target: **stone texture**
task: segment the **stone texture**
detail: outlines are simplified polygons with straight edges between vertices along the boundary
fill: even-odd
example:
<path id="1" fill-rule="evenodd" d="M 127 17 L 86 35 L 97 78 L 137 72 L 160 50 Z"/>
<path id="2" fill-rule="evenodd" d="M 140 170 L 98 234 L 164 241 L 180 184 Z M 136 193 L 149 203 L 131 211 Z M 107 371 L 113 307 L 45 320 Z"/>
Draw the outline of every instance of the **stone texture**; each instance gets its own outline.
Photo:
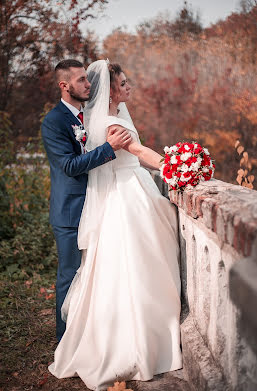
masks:
<path id="1" fill-rule="evenodd" d="M 251 252 L 253 241 L 257 234 L 257 192 L 243 187 L 218 181 L 214 180 L 200 184 L 194 190 L 186 190 L 182 193 L 174 191 L 169 192 L 171 201 L 186 212 L 187 214 L 195 219 L 202 218 L 206 227 L 215 232 L 223 244 L 226 243 L 231 245 L 240 253 L 248 257 Z M 161 179 L 155 171 L 154 178 L 159 177 L 158 181 Z"/>
<path id="2" fill-rule="evenodd" d="M 198 391 L 205 390 L 221 390 L 250 391 L 257 390 L 257 313 L 256 309 L 257 295 L 257 192 L 249 189 L 215 180 L 200 184 L 192 190 L 181 193 L 173 191 L 169 192 L 170 200 L 177 205 L 178 209 L 181 256 L 180 263 L 182 286 L 182 337 L 184 368 L 184 373 L 189 382 L 190 387 Z M 163 185 L 157 178 L 159 189 L 167 196 L 167 187 Z M 152 176 L 156 179 L 159 175 L 155 172 Z"/>
<path id="3" fill-rule="evenodd" d="M 139 381 L 135 381 L 127 382 L 126 387 L 129 388 L 130 386 L 133 391 L 190 391 L 190 388 L 188 384 L 184 379 L 183 373 L 182 369 L 177 371 L 174 371 L 155 376 L 152 380 L 145 382 Z"/>
<path id="4" fill-rule="evenodd" d="M 184 365 L 187 369 L 187 374 L 190 369 L 190 375 L 187 377 L 192 390 L 199 391 L 199 390 L 218 391 L 223 391 L 228 390 L 227 386 L 220 369 L 216 364 L 213 358 L 201 335 L 196 328 L 192 316 L 188 316 L 181 326 L 181 330 L 183 354 Z"/>

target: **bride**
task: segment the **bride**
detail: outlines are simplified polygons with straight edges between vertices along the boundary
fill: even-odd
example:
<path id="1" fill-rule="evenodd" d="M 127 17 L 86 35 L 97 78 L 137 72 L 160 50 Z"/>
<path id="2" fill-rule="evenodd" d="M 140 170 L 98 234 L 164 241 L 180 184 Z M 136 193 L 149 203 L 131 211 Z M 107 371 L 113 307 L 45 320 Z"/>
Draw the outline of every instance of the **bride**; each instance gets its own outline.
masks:
<path id="1" fill-rule="evenodd" d="M 131 88 L 120 66 L 100 59 L 87 68 L 88 79 L 91 84 L 91 96 L 85 110 L 85 126 L 88 136 L 86 147 L 88 151 L 103 143 L 106 139 L 107 132 L 113 124 L 118 124 L 128 129 L 132 136 L 132 141 L 126 148 L 115 152 L 117 158 L 90 171 L 86 198 L 81 217 L 78 235 L 78 245 L 82 252 L 82 261 L 65 299 L 62 309 L 62 316 L 66 323 L 66 330 L 55 352 L 54 362 L 49 367 L 50 372 L 58 378 L 79 376 L 90 390 L 102 390 L 113 384 L 116 379 L 148 381 L 157 374 L 182 368 L 182 359 L 180 347 L 180 281 L 178 261 L 177 221 L 175 208 L 159 191 L 148 171 L 141 166 L 140 162 L 149 167 L 159 169 L 161 156 L 150 149 L 142 146 L 125 103 L 129 98 Z"/>

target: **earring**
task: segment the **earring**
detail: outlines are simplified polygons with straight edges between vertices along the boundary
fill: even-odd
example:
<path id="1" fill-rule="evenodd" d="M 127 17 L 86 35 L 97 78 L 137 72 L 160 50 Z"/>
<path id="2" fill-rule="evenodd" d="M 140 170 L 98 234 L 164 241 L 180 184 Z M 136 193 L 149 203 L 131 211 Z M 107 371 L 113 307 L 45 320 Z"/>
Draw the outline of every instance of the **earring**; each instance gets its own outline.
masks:
<path id="1" fill-rule="evenodd" d="M 111 96 L 109 100 L 110 104 L 112 103 L 112 99 Z"/>

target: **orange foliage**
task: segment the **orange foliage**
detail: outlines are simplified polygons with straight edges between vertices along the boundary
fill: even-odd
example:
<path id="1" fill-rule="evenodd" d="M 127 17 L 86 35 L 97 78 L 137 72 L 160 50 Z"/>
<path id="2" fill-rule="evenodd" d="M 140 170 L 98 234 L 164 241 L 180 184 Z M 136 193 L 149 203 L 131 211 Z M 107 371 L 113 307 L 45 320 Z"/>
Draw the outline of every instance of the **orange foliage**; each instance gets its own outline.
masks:
<path id="1" fill-rule="evenodd" d="M 132 389 L 128 389 L 126 388 L 126 384 L 123 380 L 123 382 L 115 382 L 113 387 L 108 387 L 107 391 L 133 391 Z"/>
<path id="2" fill-rule="evenodd" d="M 257 52 L 253 52 L 253 31 L 249 26 L 244 30 L 245 22 L 253 23 L 252 14 L 234 14 L 225 21 L 219 23 L 211 29 L 206 29 L 196 38 L 189 34 L 178 40 L 170 37 L 160 29 L 161 33 L 152 26 L 150 30 L 139 29 L 135 35 L 118 29 L 106 38 L 103 47 L 103 57 L 108 57 L 111 61 L 120 63 L 133 86 L 133 94 L 128 106 L 136 126 L 145 144 L 163 153 L 163 147 L 184 140 L 197 140 L 209 148 L 216 162 L 216 177 L 226 181 L 236 183 L 238 160 L 234 147 L 236 140 L 240 139 L 253 159 L 256 154 L 257 132 L 257 117 L 256 62 L 254 59 Z M 235 23 L 240 21 L 240 27 L 234 31 Z M 256 176 L 257 166 L 252 162 Z M 256 6 L 251 12 L 256 12 Z M 161 22 L 158 18 L 158 28 Z"/>

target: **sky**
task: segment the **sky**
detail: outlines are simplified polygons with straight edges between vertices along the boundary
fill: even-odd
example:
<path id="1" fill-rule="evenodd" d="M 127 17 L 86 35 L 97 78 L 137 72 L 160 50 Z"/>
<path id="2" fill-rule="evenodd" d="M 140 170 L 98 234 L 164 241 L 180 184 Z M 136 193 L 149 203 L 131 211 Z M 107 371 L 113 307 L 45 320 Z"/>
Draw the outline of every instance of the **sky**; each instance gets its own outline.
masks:
<path id="1" fill-rule="evenodd" d="M 168 10 L 171 17 L 175 18 L 178 12 L 182 7 L 184 3 L 184 0 L 109 0 L 109 4 L 105 8 L 103 15 L 94 20 L 81 24 L 82 29 L 89 29 L 95 32 L 98 37 L 102 40 L 116 28 L 122 26 L 127 26 L 128 31 L 131 32 L 135 31 L 136 26 L 146 20 L 156 16 L 160 13 Z M 201 21 L 204 27 L 205 27 L 214 23 L 220 19 L 224 19 L 234 11 L 239 10 L 239 0 L 188 0 L 188 3 L 195 12 L 199 11 Z"/>

